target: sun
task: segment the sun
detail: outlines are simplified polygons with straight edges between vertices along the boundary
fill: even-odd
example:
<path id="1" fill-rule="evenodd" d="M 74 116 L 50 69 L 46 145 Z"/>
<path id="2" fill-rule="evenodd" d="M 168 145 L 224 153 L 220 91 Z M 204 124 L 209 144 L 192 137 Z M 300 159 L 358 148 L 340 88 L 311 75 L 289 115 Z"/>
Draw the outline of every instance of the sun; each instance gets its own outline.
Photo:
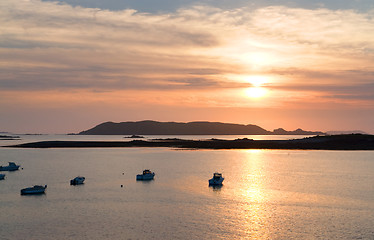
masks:
<path id="1" fill-rule="evenodd" d="M 267 90 L 265 88 L 261 87 L 251 87 L 245 90 L 247 96 L 253 98 L 259 98 L 263 97 L 267 94 Z"/>
<path id="2" fill-rule="evenodd" d="M 245 91 L 245 92 L 248 97 L 255 98 L 261 98 L 267 95 L 267 89 L 262 86 L 268 82 L 268 78 L 265 76 L 250 76 L 245 79 L 251 84 L 251 87 L 247 88 Z"/>

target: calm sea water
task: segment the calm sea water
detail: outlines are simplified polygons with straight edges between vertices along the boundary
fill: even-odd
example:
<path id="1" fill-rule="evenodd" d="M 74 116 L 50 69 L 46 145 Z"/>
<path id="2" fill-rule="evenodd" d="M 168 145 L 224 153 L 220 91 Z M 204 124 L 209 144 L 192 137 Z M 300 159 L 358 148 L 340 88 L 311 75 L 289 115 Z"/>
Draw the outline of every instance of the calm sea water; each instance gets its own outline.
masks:
<path id="1" fill-rule="evenodd" d="M 9 160 L 21 164 L 22 170 L 14 172 L 6 172 L 6 179 L 0 182 L 0 239 L 374 239 L 374 151 L 312 151 L 278 150 L 179 150 L 164 148 L 56 149 L 24 149 L 0 148 L 0 165 L 5 165 Z M 20 189 L 36 184 L 49 185 L 44 196 L 20 196 Z M 222 172 L 225 179 L 223 188 L 208 187 L 208 180 L 215 171 Z M 134 177 L 147 167 L 156 173 L 155 181 L 137 182 Z M 86 184 L 78 186 L 70 186 L 69 180 L 79 175 L 86 176 Z M 27 140 L 53 137 L 29 136 Z M 108 140 L 117 138 L 107 136 Z"/>

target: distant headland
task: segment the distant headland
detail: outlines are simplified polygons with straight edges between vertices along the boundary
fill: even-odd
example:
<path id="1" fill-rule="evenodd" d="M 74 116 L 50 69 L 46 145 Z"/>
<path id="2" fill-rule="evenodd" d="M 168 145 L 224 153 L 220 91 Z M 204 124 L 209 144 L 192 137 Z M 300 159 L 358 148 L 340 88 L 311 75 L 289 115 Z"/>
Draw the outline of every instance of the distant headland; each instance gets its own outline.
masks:
<path id="1" fill-rule="evenodd" d="M 80 132 L 79 135 L 325 135 L 325 133 L 318 131 L 305 131 L 301 129 L 298 129 L 294 131 L 287 131 L 281 128 L 270 131 L 264 129 L 256 125 L 248 124 L 249 125 L 215 122 L 189 122 L 185 123 L 177 122 L 162 122 L 147 120 L 146 121 L 128 122 L 119 122 L 121 123 L 108 122 L 102 123 L 90 129 Z"/>

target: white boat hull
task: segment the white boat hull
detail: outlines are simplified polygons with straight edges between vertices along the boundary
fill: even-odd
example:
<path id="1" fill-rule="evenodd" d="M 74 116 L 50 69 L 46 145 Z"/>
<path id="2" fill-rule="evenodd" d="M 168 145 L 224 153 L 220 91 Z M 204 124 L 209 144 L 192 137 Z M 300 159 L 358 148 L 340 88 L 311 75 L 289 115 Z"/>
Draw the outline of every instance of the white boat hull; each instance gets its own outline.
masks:
<path id="1" fill-rule="evenodd" d="M 213 178 L 209 180 L 209 185 L 215 186 L 219 186 L 223 184 L 224 177 L 223 179 L 223 177 L 219 179 L 213 179 Z"/>
<path id="2" fill-rule="evenodd" d="M 136 180 L 153 180 L 155 175 L 153 172 L 152 174 L 148 174 L 144 175 L 140 174 L 136 176 Z"/>
<path id="3" fill-rule="evenodd" d="M 71 180 L 70 179 L 70 184 L 73 185 L 77 185 L 84 184 L 85 178 L 86 177 L 77 177 L 75 178 Z"/>
<path id="4" fill-rule="evenodd" d="M 15 171 L 19 169 L 20 165 L 16 165 L 15 163 L 11 162 L 10 161 L 8 166 L 0 166 L 0 171 Z"/>
<path id="5" fill-rule="evenodd" d="M 21 190 L 21 195 L 25 195 L 38 194 L 44 194 L 45 192 L 45 188 L 46 190 L 47 186 L 46 184 L 43 188 L 43 186 L 36 185 L 33 187 L 25 188 Z"/>
<path id="6" fill-rule="evenodd" d="M 213 175 L 213 178 L 209 179 L 209 185 L 212 186 L 221 186 L 224 179 L 222 176 L 222 174 L 220 173 L 215 172 Z"/>

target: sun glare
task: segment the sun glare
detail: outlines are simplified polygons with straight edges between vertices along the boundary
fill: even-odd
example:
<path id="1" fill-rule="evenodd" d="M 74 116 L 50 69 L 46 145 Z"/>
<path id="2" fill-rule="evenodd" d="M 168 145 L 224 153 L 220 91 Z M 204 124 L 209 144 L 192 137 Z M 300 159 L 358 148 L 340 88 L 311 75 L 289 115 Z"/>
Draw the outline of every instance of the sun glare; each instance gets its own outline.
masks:
<path id="1" fill-rule="evenodd" d="M 246 81 L 247 81 L 252 84 L 253 87 L 260 87 L 267 83 L 268 81 L 268 77 L 266 76 L 248 76 L 247 78 L 246 76 Z"/>
<path id="2" fill-rule="evenodd" d="M 245 90 L 247 96 L 253 98 L 259 98 L 263 97 L 267 94 L 267 90 L 262 86 L 268 82 L 268 78 L 265 76 L 250 76 L 245 79 L 253 86 Z"/>
<path id="3" fill-rule="evenodd" d="M 248 97 L 255 98 L 260 98 L 265 96 L 267 92 L 267 90 L 265 88 L 261 87 L 251 87 L 247 89 L 246 90 L 246 94 Z"/>

